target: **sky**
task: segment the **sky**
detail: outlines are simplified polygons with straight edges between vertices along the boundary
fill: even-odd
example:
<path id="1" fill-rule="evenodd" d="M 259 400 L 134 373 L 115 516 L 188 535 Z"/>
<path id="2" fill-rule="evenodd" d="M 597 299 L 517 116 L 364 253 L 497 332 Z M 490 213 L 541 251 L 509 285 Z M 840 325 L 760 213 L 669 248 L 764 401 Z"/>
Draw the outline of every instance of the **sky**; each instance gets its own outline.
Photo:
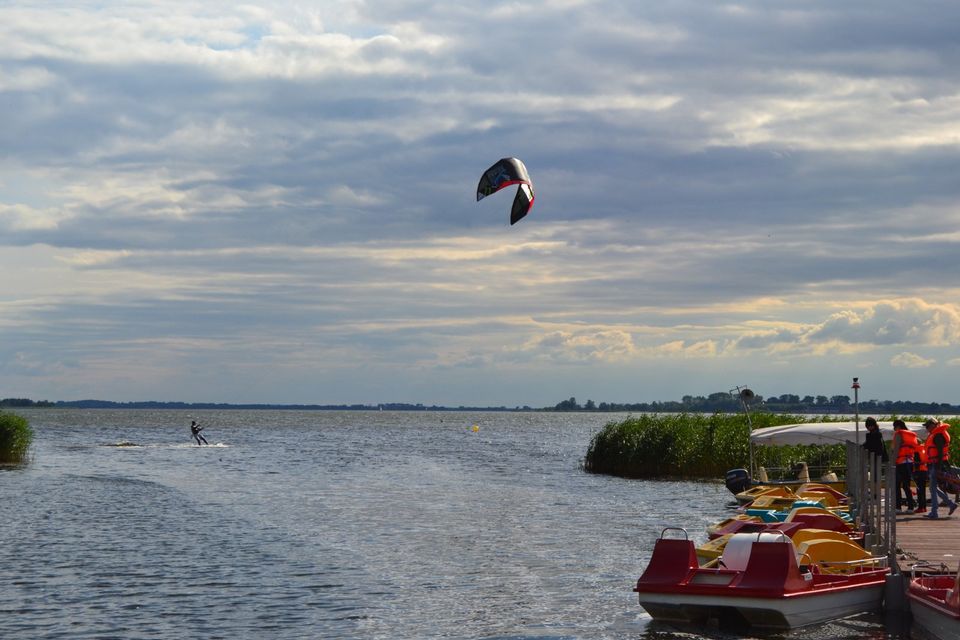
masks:
<path id="1" fill-rule="evenodd" d="M 760 395 L 851 395 L 852 376 L 860 377 L 859 399 L 960 402 L 960 47 L 960 3 L 886 1 L 542 0 L 463 3 L 408 0 L 125 2 L 0 2 L 0 397 L 301 404 L 408 402 L 452 406 L 551 406 L 570 397 L 599 403 L 672 400 L 748 386 Z M 476 201 L 479 176 L 497 159 L 513 156 L 526 162 L 537 197 L 529 216 L 509 226 L 513 188 Z"/>

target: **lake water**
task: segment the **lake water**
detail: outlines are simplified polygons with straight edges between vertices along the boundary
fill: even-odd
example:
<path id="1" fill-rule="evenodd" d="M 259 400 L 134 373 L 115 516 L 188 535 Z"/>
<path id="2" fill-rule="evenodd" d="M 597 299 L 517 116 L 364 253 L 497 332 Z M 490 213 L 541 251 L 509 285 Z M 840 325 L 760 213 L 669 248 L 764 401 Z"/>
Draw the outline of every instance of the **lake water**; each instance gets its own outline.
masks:
<path id="1" fill-rule="evenodd" d="M 631 590 L 664 526 L 685 526 L 696 541 L 705 541 L 705 526 L 726 517 L 731 496 L 721 483 L 635 481 L 584 473 L 579 465 L 593 434 L 617 414 L 427 412 L 192 411 L 205 422 L 209 448 L 193 445 L 186 411 L 22 409 L 36 431 L 31 465 L 0 471 L 0 638 L 273 638 L 683 639 L 735 637 L 709 630 L 677 631 L 649 620 Z M 796 634 L 822 640 L 900 638 L 902 632 L 869 615 Z"/>

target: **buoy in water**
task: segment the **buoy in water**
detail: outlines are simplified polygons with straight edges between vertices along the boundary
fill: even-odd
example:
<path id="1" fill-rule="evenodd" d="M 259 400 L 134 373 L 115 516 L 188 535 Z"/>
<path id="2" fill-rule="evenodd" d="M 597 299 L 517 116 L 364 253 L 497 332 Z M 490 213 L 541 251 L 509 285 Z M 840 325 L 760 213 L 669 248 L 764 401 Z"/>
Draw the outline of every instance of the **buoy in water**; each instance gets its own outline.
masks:
<path id="1" fill-rule="evenodd" d="M 476 433 L 479 431 L 479 426 L 475 424 L 472 426 L 472 430 L 475 434 Z"/>

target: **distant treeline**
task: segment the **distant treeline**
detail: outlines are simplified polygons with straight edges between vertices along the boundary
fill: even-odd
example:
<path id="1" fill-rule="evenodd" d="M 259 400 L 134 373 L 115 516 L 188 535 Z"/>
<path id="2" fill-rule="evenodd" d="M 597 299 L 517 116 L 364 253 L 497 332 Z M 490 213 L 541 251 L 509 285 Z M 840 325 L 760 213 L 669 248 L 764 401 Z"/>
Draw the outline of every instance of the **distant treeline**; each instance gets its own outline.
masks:
<path id="1" fill-rule="evenodd" d="M 311 410 L 368 411 L 386 410 L 395 411 L 537 411 L 529 406 L 504 407 L 476 407 L 464 406 L 452 407 L 405 403 L 385 403 L 374 405 L 356 404 L 328 405 L 306 404 L 276 404 L 260 403 L 252 404 L 208 403 L 195 403 L 156 401 L 119 402 L 99 400 L 57 401 L 43 400 L 39 401 L 17 398 L 0 399 L 0 407 L 47 407 L 93 409 L 172 409 L 195 410 Z"/>
<path id="2" fill-rule="evenodd" d="M 244 410 L 320 410 L 365 411 L 387 410 L 394 411 L 525 411 L 661 413 L 735 413 L 742 410 L 738 397 L 728 392 L 718 392 L 705 396 L 684 396 L 678 401 L 657 401 L 646 403 L 616 403 L 587 401 L 581 405 L 574 396 L 551 407 L 535 408 L 526 405 L 510 407 L 450 406 L 426 405 L 418 403 L 341 404 L 334 405 L 253 403 L 249 404 L 172 402 L 158 401 L 118 402 L 99 400 L 55 401 L 8 398 L 0 400 L 0 407 L 41 407 L 123 409 Z M 822 396 L 783 394 L 774 398 L 755 395 L 750 404 L 750 408 L 769 413 L 812 414 L 850 414 L 854 412 L 853 400 L 847 395 Z M 860 414 L 897 415 L 960 415 L 960 405 L 932 402 L 864 400 L 859 402 Z"/>
<path id="3" fill-rule="evenodd" d="M 572 397 L 557 404 L 553 409 L 557 411 L 587 411 L 653 413 L 713 413 L 717 412 L 734 413 L 742 410 L 739 399 L 729 392 L 718 392 L 705 396 L 685 396 L 679 401 L 656 401 L 648 403 L 615 403 L 586 401 L 582 406 Z M 766 398 L 756 394 L 748 406 L 766 413 L 814 414 L 849 414 L 855 411 L 853 400 L 847 395 L 821 396 L 784 394 L 779 396 Z M 879 400 L 860 400 L 858 406 L 860 413 L 865 414 L 873 413 L 885 415 L 953 415 L 960 414 L 960 406 L 947 403 Z"/>

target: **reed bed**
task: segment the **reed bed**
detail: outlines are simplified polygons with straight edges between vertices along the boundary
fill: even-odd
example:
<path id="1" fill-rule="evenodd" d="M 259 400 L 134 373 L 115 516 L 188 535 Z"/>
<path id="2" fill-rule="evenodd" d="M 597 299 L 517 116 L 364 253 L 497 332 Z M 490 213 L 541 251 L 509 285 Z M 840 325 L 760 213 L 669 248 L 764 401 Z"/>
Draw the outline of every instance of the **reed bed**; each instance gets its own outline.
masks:
<path id="1" fill-rule="evenodd" d="M 609 423 L 593 437 L 584 460 L 585 471 L 631 478 L 674 478 L 713 479 L 722 478 L 729 469 L 749 467 L 749 427 L 745 416 L 740 414 L 647 414 Z M 843 469 L 845 463 L 845 447 L 837 445 L 754 447 L 754 464 L 770 469 L 791 467 L 800 462 L 806 462 L 810 467 Z M 757 413 L 751 415 L 753 429 L 808 421 L 803 416 L 780 414 Z"/>
<path id="2" fill-rule="evenodd" d="M 26 418 L 13 414 L 0 412 L 0 463 L 7 464 L 21 464 L 27 461 L 27 455 L 33 437 L 33 433 Z"/>

